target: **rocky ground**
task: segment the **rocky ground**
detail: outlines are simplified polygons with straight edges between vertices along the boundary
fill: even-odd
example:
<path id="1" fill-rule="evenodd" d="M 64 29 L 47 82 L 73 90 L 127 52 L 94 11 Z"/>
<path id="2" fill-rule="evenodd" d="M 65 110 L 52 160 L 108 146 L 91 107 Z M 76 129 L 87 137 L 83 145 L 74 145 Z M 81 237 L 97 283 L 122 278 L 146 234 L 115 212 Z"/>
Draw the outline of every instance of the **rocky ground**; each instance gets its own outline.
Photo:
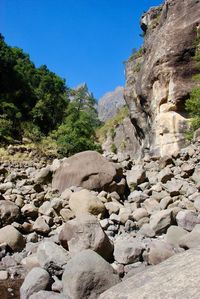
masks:
<path id="1" fill-rule="evenodd" d="M 27 161 L 14 163 L 2 161 L 0 167 L 0 272 L 1 298 L 19 298 L 16 292 L 20 284 L 20 298 L 69 298 L 73 299 L 94 298 L 126 298 L 143 298 L 144 294 L 149 298 L 189 298 L 184 295 L 184 286 L 179 290 L 180 277 L 175 273 L 176 287 L 169 297 L 165 288 L 166 297 L 158 292 L 152 297 L 155 291 L 154 282 L 150 281 L 156 277 L 161 287 L 167 272 L 171 272 L 171 264 L 181 267 L 183 272 L 195 271 L 195 268 L 185 269 L 186 257 L 192 261 L 192 250 L 200 245 L 200 142 L 197 140 L 174 155 L 160 158 L 147 156 L 141 161 L 133 161 L 128 156 L 109 154 L 104 154 L 106 158 L 95 152 L 84 152 L 67 159 L 55 160 L 49 165 L 45 162 Z M 149 287 L 150 293 L 140 290 L 133 294 L 133 285 L 137 285 L 138 281 L 145 282 L 145 289 Z M 117 286 L 120 282 L 125 283 L 126 287 Z M 198 298 L 193 292 L 186 295 Z M 155 266 L 165 260 L 167 264 Z M 197 290 L 194 282 L 191 289 Z M 190 249 L 184 259 L 184 252 Z M 190 289 L 186 282 L 185 288 Z M 198 270 L 194 276 L 199 275 Z M 166 278 L 170 284 L 170 278 Z"/>

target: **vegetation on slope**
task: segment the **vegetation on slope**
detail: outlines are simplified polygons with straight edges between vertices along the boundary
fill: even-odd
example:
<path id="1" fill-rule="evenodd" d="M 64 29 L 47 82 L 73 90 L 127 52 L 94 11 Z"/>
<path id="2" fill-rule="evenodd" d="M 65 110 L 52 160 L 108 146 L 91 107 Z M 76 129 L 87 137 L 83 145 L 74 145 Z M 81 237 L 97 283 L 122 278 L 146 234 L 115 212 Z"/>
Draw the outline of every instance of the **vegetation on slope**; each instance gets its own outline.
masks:
<path id="1" fill-rule="evenodd" d="M 197 74 L 193 76 L 193 78 L 197 83 L 197 87 L 193 88 L 192 93 L 191 91 L 190 97 L 186 102 L 186 110 L 188 111 L 190 118 L 191 116 L 190 126 L 190 130 L 187 134 L 188 139 L 192 139 L 194 131 L 200 128 L 200 29 L 197 30 L 196 50 L 194 58 L 197 68 Z"/>
<path id="2" fill-rule="evenodd" d="M 115 136 L 115 129 L 118 125 L 122 123 L 124 119 L 128 116 L 129 113 L 128 108 L 127 106 L 123 106 L 119 111 L 113 118 L 109 120 L 105 123 L 99 128 L 97 129 L 96 133 L 98 140 L 102 143 L 104 142 L 108 135 L 110 135 L 112 139 L 113 140 Z"/>
<path id="3" fill-rule="evenodd" d="M 64 80 L 51 71 L 44 65 L 38 68 L 35 67 L 34 63 L 30 60 L 29 55 L 25 54 L 21 49 L 8 46 L 4 40 L 3 36 L 0 34 L 0 140 L 1 144 L 6 144 L 18 141 L 19 143 L 25 137 L 36 143 L 41 143 L 55 147 L 58 152 L 63 155 L 70 155 L 80 151 L 99 148 L 95 142 L 95 129 L 98 124 L 98 119 L 95 107 L 96 101 L 85 85 L 76 90 L 68 88 Z"/>

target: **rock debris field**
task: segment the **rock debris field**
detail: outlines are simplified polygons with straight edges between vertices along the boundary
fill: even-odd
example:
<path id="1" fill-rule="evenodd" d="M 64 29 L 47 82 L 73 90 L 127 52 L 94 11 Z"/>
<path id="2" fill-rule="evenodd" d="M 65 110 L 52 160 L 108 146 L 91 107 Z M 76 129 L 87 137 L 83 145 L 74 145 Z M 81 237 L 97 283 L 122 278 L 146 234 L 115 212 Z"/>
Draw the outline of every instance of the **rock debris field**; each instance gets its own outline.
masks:
<path id="1" fill-rule="evenodd" d="M 200 248 L 200 142 L 196 141 L 172 156 L 156 157 L 145 156 L 141 161 L 133 161 L 127 155 L 101 154 L 91 151 L 83 152 L 61 160 L 56 159 L 50 164 L 35 161 L 13 163 L 2 161 L 0 167 L 0 290 L 1 298 L 41 299 L 50 298 L 54 299 L 119 298 L 127 299 L 132 298 L 200 298 Z"/>

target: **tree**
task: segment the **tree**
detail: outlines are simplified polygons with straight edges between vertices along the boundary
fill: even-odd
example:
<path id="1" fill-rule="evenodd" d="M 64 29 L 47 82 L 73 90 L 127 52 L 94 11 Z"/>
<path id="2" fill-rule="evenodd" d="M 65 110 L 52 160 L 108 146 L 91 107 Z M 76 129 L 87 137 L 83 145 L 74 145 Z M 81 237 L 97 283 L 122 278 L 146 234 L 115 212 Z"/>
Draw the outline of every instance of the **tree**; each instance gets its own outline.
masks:
<path id="1" fill-rule="evenodd" d="M 100 150 L 100 146 L 95 143 L 95 128 L 98 126 L 99 122 L 96 109 L 95 110 L 96 101 L 91 93 L 90 94 L 86 85 L 85 85 L 76 90 L 71 90 L 71 101 L 68 107 L 67 115 L 64 121 L 58 129 L 52 136 L 57 140 L 58 150 L 60 154 L 68 156 L 82 151 L 89 150 Z"/>

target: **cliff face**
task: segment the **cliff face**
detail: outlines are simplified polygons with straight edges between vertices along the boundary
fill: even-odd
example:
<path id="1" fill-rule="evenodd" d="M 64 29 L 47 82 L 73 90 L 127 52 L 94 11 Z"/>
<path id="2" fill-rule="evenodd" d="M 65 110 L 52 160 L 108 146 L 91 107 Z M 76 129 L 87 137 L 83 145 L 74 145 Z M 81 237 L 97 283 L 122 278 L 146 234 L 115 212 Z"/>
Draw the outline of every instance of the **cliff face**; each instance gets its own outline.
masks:
<path id="1" fill-rule="evenodd" d="M 152 8 L 145 14 L 141 17 L 141 27 L 144 32 L 144 45 L 140 52 L 131 57 L 126 64 L 126 85 L 124 94 L 126 102 L 129 108 L 132 122 L 137 132 L 133 138 L 139 140 L 142 151 L 149 150 L 153 154 L 164 155 L 172 153 L 184 146 L 185 144 L 184 134 L 187 126 L 187 116 L 184 109 L 185 101 L 188 97 L 191 90 L 195 83 L 192 77 L 197 71 L 193 57 L 195 53 L 195 42 L 197 35 L 197 29 L 200 23 L 200 0 L 166 0 L 162 6 Z"/>
<path id="2" fill-rule="evenodd" d="M 120 108 L 126 104 L 125 102 L 123 92 L 124 94 L 124 88 L 122 87 L 117 87 L 113 92 L 109 92 L 104 95 L 98 102 L 98 115 L 100 120 L 104 122 L 110 119 L 117 114 L 117 112 Z"/>

